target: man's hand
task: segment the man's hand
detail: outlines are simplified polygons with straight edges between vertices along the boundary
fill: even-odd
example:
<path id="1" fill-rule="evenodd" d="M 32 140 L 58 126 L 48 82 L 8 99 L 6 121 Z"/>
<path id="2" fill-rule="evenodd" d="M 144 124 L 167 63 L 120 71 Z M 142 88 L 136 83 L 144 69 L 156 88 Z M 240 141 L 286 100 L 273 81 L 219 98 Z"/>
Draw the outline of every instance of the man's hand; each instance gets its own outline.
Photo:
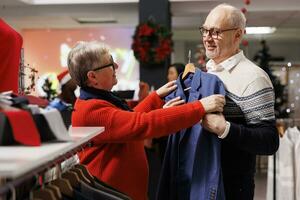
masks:
<path id="1" fill-rule="evenodd" d="M 169 82 L 158 89 L 157 88 L 156 92 L 162 99 L 164 97 L 177 88 L 176 81 L 171 81 Z"/>
<path id="2" fill-rule="evenodd" d="M 225 101 L 225 97 L 222 95 L 216 94 L 214 95 L 210 95 L 212 96 L 205 97 L 199 100 L 204 108 L 206 112 L 206 113 L 217 112 L 223 112 L 223 108 L 226 102 Z"/>
<path id="3" fill-rule="evenodd" d="M 207 130 L 220 136 L 224 133 L 226 126 L 226 121 L 223 114 L 219 113 L 220 114 L 206 114 L 202 120 L 202 126 Z"/>
<path id="4" fill-rule="evenodd" d="M 180 97 L 175 97 L 177 98 L 174 98 L 168 101 L 168 102 L 164 104 L 163 108 L 166 108 L 175 106 L 183 104 L 185 101 L 180 99 Z"/>

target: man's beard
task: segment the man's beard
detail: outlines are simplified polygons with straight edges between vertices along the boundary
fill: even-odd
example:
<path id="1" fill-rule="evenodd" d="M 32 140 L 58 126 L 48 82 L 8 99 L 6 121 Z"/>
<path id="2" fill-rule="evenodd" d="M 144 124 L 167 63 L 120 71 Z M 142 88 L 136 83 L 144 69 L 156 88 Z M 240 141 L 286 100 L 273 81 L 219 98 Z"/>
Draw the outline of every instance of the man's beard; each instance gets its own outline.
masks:
<path id="1" fill-rule="evenodd" d="M 206 51 L 206 54 L 207 58 L 212 59 L 213 59 L 219 56 L 219 51 L 217 50 L 213 50 L 215 51 Z"/>

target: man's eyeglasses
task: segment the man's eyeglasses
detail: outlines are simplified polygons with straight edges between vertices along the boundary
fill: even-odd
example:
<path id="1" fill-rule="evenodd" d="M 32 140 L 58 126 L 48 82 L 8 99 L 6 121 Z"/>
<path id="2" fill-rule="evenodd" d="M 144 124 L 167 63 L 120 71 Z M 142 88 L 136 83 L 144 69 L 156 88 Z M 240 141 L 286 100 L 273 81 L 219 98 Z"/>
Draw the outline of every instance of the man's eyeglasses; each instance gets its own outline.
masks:
<path id="1" fill-rule="evenodd" d="M 111 63 L 108 64 L 103 66 L 98 67 L 94 69 L 91 70 L 94 71 L 100 70 L 104 68 L 112 66 L 115 71 L 115 67 L 113 58 L 111 55 Z"/>
<path id="2" fill-rule="evenodd" d="M 224 32 L 228 31 L 237 30 L 238 28 L 225 29 L 223 30 L 218 29 L 214 28 L 210 29 L 207 29 L 203 27 L 200 27 L 199 29 L 202 36 L 203 37 L 205 37 L 209 35 L 214 39 L 218 39 L 218 36 Z"/>

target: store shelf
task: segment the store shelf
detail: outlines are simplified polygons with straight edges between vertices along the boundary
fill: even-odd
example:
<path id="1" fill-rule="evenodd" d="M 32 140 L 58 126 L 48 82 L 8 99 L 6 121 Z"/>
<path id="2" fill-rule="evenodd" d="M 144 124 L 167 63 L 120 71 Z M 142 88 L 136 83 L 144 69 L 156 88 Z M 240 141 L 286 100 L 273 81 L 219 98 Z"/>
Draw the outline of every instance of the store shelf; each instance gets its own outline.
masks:
<path id="1" fill-rule="evenodd" d="M 91 139 L 100 134 L 104 131 L 104 127 L 73 127 L 68 130 L 73 141 L 66 142 L 50 143 L 43 143 L 40 147 L 17 146 L 10 146 L 0 147 L 0 179 L 14 179 L 24 175 L 28 173 L 33 173 L 39 169 L 48 165 L 52 163 L 54 164 L 56 160 L 65 156 L 69 153 L 74 151 L 90 141 Z"/>

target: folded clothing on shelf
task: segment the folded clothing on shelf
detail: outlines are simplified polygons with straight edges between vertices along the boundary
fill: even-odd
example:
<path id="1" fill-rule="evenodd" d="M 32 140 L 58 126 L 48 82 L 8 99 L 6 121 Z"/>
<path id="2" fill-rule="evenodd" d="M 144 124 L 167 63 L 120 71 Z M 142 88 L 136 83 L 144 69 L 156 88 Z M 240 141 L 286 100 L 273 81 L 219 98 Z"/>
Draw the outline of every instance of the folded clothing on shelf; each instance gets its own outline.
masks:
<path id="1" fill-rule="evenodd" d="M 40 137 L 40 135 L 36 127 L 32 117 L 30 113 L 24 110 L 18 110 L 20 109 L 16 110 L 10 110 L 0 111 L 0 124 L 1 122 L 0 134 L 1 138 L 0 139 L 0 145 L 5 145 L 20 144 L 32 146 L 40 146 L 41 142 Z"/>

